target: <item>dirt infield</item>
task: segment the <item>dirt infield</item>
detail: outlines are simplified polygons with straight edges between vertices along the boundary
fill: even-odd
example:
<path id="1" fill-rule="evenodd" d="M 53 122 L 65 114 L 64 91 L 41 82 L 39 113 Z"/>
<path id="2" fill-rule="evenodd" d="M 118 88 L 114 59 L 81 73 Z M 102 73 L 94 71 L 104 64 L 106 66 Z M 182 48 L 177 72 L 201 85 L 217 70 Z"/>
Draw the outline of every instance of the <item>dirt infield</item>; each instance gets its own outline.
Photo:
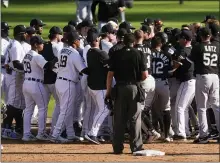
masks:
<path id="1" fill-rule="evenodd" d="M 120 155 L 112 155 L 112 148 L 111 144 L 94 145 L 86 143 L 64 144 L 53 144 L 42 142 L 37 142 L 25 144 L 21 141 L 9 140 L 1 140 L 4 147 L 2 154 L 2 162 L 14 162 L 12 161 L 21 162 L 33 162 L 37 161 L 44 162 L 59 162 L 70 161 L 74 162 L 89 161 L 144 161 L 180 161 L 211 162 L 220 162 L 219 148 L 219 144 L 215 142 L 211 142 L 208 144 L 192 144 L 192 141 L 186 142 L 173 142 L 168 144 L 162 143 L 157 142 L 153 144 L 145 144 L 144 147 L 146 149 L 158 150 L 166 152 L 165 156 L 150 157 L 142 156 L 132 156 L 130 152 L 129 145 L 125 144 L 124 154 Z"/>

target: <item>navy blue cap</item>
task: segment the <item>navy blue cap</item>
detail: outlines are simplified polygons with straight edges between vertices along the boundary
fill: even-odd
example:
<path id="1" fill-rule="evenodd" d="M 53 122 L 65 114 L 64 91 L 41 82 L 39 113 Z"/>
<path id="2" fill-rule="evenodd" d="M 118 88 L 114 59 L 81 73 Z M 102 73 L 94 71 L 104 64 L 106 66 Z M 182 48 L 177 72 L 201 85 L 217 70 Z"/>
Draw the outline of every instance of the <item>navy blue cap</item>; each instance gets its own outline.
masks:
<path id="1" fill-rule="evenodd" d="M 199 35 L 201 36 L 208 37 L 206 36 L 211 36 L 211 30 L 207 27 L 203 27 L 199 29 Z"/>
<path id="2" fill-rule="evenodd" d="M 112 33 L 114 33 L 114 29 L 112 25 L 111 24 L 108 24 L 104 25 L 101 29 L 101 34 Z"/>
<path id="3" fill-rule="evenodd" d="M 90 20 L 83 20 L 81 23 L 81 27 L 93 27 L 94 25 L 92 21 Z"/>
<path id="4" fill-rule="evenodd" d="M 189 30 L 182 30 L 180 34 L 180 38 L 185 39 L 189 41 L 191 41 L 193 37 L 193 35 L 191 31 Z"/>
<path id="5" fill-rule="evenodd" d="M 67 25 L 63 28 L 63 32 L 66 32 L 67 33 L 75 31 L 75 27 L 71 25 Z"/>
<path id="6" fill-rule="evenodd" d="M 73 43 L 75 41 L 80 39 L 80 37 L 78 33 L 79 32 L 74 31 L 73 32 L 69 32 L 67 36 L 67 39 L 68 43 Z"/>
<path id="7" fill-rule="evenodd" d="M 30 26 L 45 26 L 47 24 L 44 24 L 42 20 L 38 19 L 32 19 L 30 23 Z"/>
<path id="8" fill-rule="evenodd" d="M 26 33 L 30 35 L 33 34 L 37 33 L 36 32 L 35 28 L 33 27 L 27 27 L 26 29 Z"/>
<path id="9" fill-rule="evenodd" d="M 147 25 L 142 25 L 140 29 L 144 32 L 147 33 L 151 33 L 151 28 Z"/>
<path id="10" fill-rule="evenodd" d="M 219 26 L 216 24 L 210 24 L 209 27 L 211 30 L 212 35 L 215 36 L 220 33 L 220 26 Z"/>
<path id="11" fill-rule="evenodd" d="M 145 25 L 154 25 L 154 20 L 150 18 L 145 18 L 143 22 L 140 24 Z"/>
<path id="12" fill-rule="evenodd" d="M 11 26 L 9 26 L 7 22 L 1 22 L 1 30 L 9 30 Z"/>
<path id="13" fill-rule="evenodd" d="M 43 39 L 41 38 L 43 37 L 37 36 L 33 36 L 32 38 L 31 36 L 30 43 L 31 45 L 38 44 L 39 45 L 44 43 Z"/>
<path id="14" fill-rule="evenodd" d="M 56 26 L 53 26 L 49 31 L 50 34 L 58 34 L 62 35 L 62 29 Z"/>
<path id="15" fill-rule="evenodd" d="M 171 27 L 166 27 L 165 29 L 164 27 L 164 32 L 169 35 L 172 35 L 172 31 L 174 29 Z"/>
<path id="16" fill-rule="evenodd" d="M 77 26 L 77 22 L 74 20 L 70 20 L 68 23 L 68 25 L 71 25 L 75 27 Z"/>
<path id="17" fill-rule="evenodd" d="M 118 38 L 122 38 L 127 34 L 127 30 L 123 28 L 122 28 L 118 30 L 116 35 L 117 35 Z"/>
<path id="18" fill-rule="evenodd" d="M 119 26 L 119 30 L 120 28 L 129 29 L 134 29 L 136 28 L 132 26 L 131 23 L 124 21 L 126 22 L 122 22 Z"/>
<path id="19" fill-rule="evenodd" d="M 99 39 L 99 34 L 96 32 L 88 32 L 87 37 L 88 38 L 86 38 L 88 43 L 92 43 L 92 42 L 97 40 L 98 37 Z"/>
<path id="20" fill-rule="evenodd" d="M 14 31 L 14 35 L 22 34 L 26 33 L 26 27 L 23 25 L 17 25 L 16 27 L 15 25 Z"/>
<path id="21" fill-rule="evenodd" d="M 215 21 L 216 17 L 213 15 L 206 15 L 204 19 L 201 23 L 205 23 L 209 20 L 207 19 L 214 19 Z"/>

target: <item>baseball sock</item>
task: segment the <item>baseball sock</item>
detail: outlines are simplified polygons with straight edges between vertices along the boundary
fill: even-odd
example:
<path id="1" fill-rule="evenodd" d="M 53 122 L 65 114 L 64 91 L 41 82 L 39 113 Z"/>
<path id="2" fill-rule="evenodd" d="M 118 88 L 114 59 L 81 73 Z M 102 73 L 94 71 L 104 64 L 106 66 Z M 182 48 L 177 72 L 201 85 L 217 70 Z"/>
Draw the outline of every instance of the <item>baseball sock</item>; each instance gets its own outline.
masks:
<path id="1" fill-rule="evenodd" d="M 163 111 L 163 116 L 164 130 L 165 138 L 167 138 L 169 133 L 171 122 L 171 118 L 170 111 Z"/>

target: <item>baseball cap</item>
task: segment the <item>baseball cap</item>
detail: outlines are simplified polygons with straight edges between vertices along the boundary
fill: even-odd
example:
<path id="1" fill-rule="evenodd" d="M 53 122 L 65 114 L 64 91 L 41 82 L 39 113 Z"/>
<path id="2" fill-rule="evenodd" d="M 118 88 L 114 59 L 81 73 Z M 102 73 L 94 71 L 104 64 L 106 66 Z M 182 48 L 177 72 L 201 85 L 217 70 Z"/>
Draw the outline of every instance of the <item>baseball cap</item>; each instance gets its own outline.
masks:
<path id="1" fill-rule="evenodd" d="M 75 31 L 75 27 L 71 25 L 67 25 L 63 28 L 63 32 L 66 32 L 67 33 Z"/>
<path id="2" fill-rule="evenodd" d="M 214 19 L 215 21 L 216 17 L 213 15 L 206 15 L 204 19 L 201 23 L 204 23 L 208 21 L 208 19 Z"/>
<path id="3" fill-rule="evenodd" d="M 77 26 L 77 22 L 74 20 L 70 20 L 68 23 L 68 25 L 71 25 L 75 27 Z"/>
<path id="4" fill-rule="evenodd" d="M 81 23 L 81 27 L 93 27 L 94 26 L 92 21 L 90 20 L 83 20 Z"/>
<path id="5" fill-rule="evenodd" d="M 171 27 L 166 27 L 165 29 L 164 27 L 164 32 L 169 35 L 172 35 L 172 31 L 174 29 Z"/>
<path id="6" fill-rule="evenodd" d="M 14 31 L 14 35 L 22 34 L 26 33 L 26 27 L 23 25 L 17 25 L 16 27 L 15 25 Z"/>
<path id="7" fill-rule="evenodd" d="M 175 36 L 179 35 L 181 32 L 182 31 L 178 28 L 174 28 L 172 31 L 172 35 Z"/>
<path id="8" fill-rule="evenodd" d="M 180 34 L 180 37 L 178 38 L 186 39 L 187 41 L 191 41 L 193 37 L 193 35 L 191 31 L 189 30 L 182 30 Z"/>
<path id="9" fill-rule="evenodd" d="M 74 31 L 69 33 L 68 32 L 67 39 L 68 43 L 73 43 L 75 41 L 80 39 L 78 32 Z"/>
<path id="10" fill-rule="evenodd" d="M 154 25 L 157 26 L 164 26 L 162 21 L 160 20 L 162 19 L 155 19 L 154 21 Z"/>
<path id="11" fill-rule="evenodd" d="M 213 36 L 215 36 L 220 33 L 220 26 L 219 26 L 216 24 L 210 24 L 209 27 Z"/>
<path id="12" fill-rule="evenodd" d="M 127 30 L 123 28 L 122 28 L 118 30 L 116 35 L 117 35 L 118 38 L 122 38 L 126 35 L 124 34 L 127 34 Z"/>
<path id="13" fill-rule="evenodd" d="M 33 27 L 27 27 L 26 29 L 26 33 L 30 35 L 33 34 L 37 33 L 36 32 L 35 28 Z"/>
<path id="14" fill-rule="evenodd" d="M 32 38 L 31 36 L 30 43 L 31 45 L 38 44 L 39 45 L 44 43 L 43 39 L 41 38 L 43 37 L 37 36 L 33 36 Z"/>
<path id="15" fill-rule="evenodd" d="M 87 37 L 88 38 L 86 38 L 88 43 L 92 43 L 94 41 L 98 38 L 99 38 L 99 34 L 96 32 L 88 32 Z"/>
<path id="16" fill-rule="evenodd" d="M 205 36 L 203 37 L 211 36 L 211 30 L 207 27 L 202 27 L 201 29 L 200 27 L 199 34 L 201 36 Z"/>
<path id="17" fill-rule="evenodd" d="M 140 29 L 144 32 L 147 33 L 151 33 L 151 28 L 147 25 L 142 25 Z"/>
<path id="18" fill-rule="evenodd" d="M 38 19 L 32 19 L 30 23 L 30 26 L 45 26 L 47 24 L 44 24 L 42 20 Z"/>
<path id="19" fill-rule="evenodd" d="M 112 33 L 114 33 L 114 30 L 112 25 L 111 24 L 108 24 L 104 25 L 101 29 L 101 34 Z"/>
<path id="20" fill-rule="evenodd" d="M 135 29 L 130 23 L 125 21 L 126 22 L 122 22 L 119 26 L 119 29 L 123 28 L 127 30 L 129 33 L 131 29 Z"/>
<path id="21" fill-rule="evenodd" d="M 1 22 L 1 30 L 9 30 L 11 26 L 9 26 L 7 22 Z"/>
<path id="22" fill-rule="evenodd" d="M 154 20 L 150 18 L 145 18 L 143 22 L 140 24 L 145 25 L 154 25 Z"/>
<path id="23" fill-rule="evenodd" d="M 49 31 L 50 34 L 58 34 L 62 35 L 62 29 L 56 26 L 53 26 Z"/>
<path id="24" fill-rule="evenodd" d="M 117 24 L 113 21 L 109 21 L 108 24 L 111 24 L 114 30 L 118 30 L 118 24 Z"/>

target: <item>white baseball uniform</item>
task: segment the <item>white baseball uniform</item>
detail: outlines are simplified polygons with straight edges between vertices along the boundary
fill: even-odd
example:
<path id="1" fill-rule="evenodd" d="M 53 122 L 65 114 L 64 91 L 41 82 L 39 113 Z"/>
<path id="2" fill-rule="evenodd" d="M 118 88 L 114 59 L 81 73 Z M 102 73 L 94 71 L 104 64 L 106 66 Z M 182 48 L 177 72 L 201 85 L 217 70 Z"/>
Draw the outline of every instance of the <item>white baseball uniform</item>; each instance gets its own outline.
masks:
<path id="1" fill-rule="evenodd" d="M 47 110 L 47 102 L 46 100 L 48 99 L 45 87 L 43 83 L 44 73 L 43 67 L 47 62 L 41 55 L 36 52 L 32 50 L 30 50 L 25 56 L 23 61 L 25 76 L 25 80 L 23 84 L 23 95 L 24 93 L 26 107 L 24 111 L 24 136 L 27 135 L 31 133 L 31 118 L 36 104 L 38 107 L 39 112 L 38 127 L 38 135 L 43 134 L 44 134 L 46 126 Z"/>
<path id="2" fill-rule="evenodd" d="M 73 127 L 73 116 L 76 93 L 75 91 L 76 83 L 79 82 L 79 72 L 80 72 L 86 67 L 81 57 L 78 52 L 78 51 L 71 47 L 64 47 L 59 54 L 58 58 L 59 62 L 59 66 L 56 83 L 55 84 L 56 90 L 59 98 L 60 104 L 60 112 L 55 128 L 54 128 L 52 136 L 56 138 L 62 133 L 63 129 L 66 129 L 67 137 L 69 139 L 74 138 L 75 134 Z"/>

